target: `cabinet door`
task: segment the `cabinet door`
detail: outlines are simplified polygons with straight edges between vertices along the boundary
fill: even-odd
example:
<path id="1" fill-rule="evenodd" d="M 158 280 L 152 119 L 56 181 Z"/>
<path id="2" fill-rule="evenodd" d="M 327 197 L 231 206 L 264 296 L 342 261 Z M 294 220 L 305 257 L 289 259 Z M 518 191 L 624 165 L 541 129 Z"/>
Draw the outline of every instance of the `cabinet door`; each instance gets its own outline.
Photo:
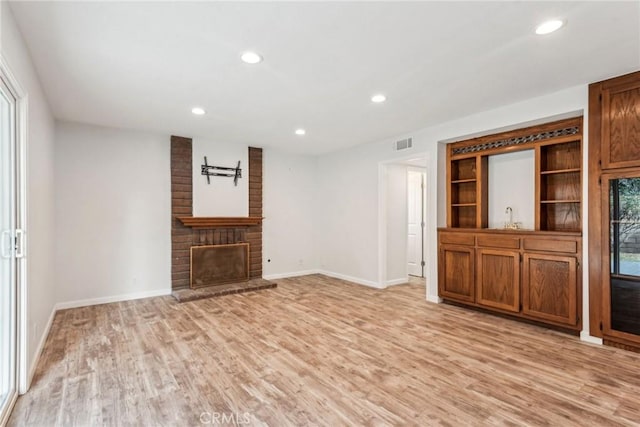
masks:
<path id="1" fill-rule="evenodd" d="M 601 126 L 602 134 L 602 169 L 640 166 L 640 82 L 635 81 L 616 86 L 603 88 L 601 100 L 602 116 Z"/>
<path id="2" fill-rule="evenodd" d="M 477 277 L 476 302 L 489 307 L 515 312 L 519 312 L 520 304 L 520 256 L 519 252 L 503 250 L 483 249 L 477 249 Z"/>
<path id="3" fill-rule="evenodd" d="M 575 257 L 567 256 L 536 254 L 524 254 L 524 271 L 522 287 L 522 298 L 523 306 L 522 313 L 533 317 L 574 326 L 577 322 L 577 288 L 578 284 L 577 261 Z"/>
<path id="4" fill-rule="evenodd" d="M 461 246 L 441 245 L 439 257 L 439 291 L 440 297 L 452 299 L 467 302 L 475 302 L 474 287 L 474 248 Z"/>

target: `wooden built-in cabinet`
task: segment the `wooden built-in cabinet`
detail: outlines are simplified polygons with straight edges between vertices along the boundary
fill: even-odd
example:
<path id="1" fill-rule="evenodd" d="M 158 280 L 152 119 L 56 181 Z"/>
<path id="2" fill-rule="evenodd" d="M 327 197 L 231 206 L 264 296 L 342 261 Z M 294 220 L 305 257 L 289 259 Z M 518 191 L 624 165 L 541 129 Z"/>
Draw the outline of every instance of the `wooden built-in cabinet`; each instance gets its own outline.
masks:
<path id="1" fill-rule="evenodd" d="M 440 245 L 439 253 L 440 265 L 440 272 L 442 276 L 442 285 L 440 289 L 441 296 L 446 298 L 449 297 L 456 300 L 472 302 L 475 301 L 475 288 L 473 279 L 475 270 L 474 263 L 474 249 L 470 247 L 451 245 Z"/>
<path id="2" fill-rule="evenodd" d="M 530 177 L 535 183 L 535 229 L 546 231 L 581 231 L 582 189 L 582 118 L 580 117 L 517 130 L 449 144 L 447 152 L 447 204 L 448 208 L 447 227 L 454 228 L 486 228 L 488 224 L 488 158 L 493 155 L 525 150 L 535 150 L 535 176 Z"/>
<path id="3" fill-rule="evenodd" d="M 577 256 L 535 253 L 525 253 L 523 257 L 522 312 L 525 315 L 567 325 L 576 325 L 578 314 L 577 296 L 579 291 L 578 286 L 578 261 Z"/>
<path id="4" fill-rule="evenodd" d="M 581 329 L 579 312 L 581 291 L 580 282 L 581 234 L 574 232 L 546 232 L 479 229 L 465 230 L 458 228 L 441 228 L 438 233 L 440 254 L 439 294 L 444 300 L 492 310 L 526 319 L 550 324 L 577 331 Z"/>
<path id="5" fill-rule="evenodd" d="M 640 166 L 640 82 L 639 73 L 634 73 L 629 75 L 603 82 L 594 84 L 593 86 L 600 86 L 599 101 L 601 110 L 597 117 L 603 119 L 601 123 L 602 169 L 616 169 Z"/>
<path id="6" fill-rule="evenodd" d="M 477 258 L 476 299 L 477 303 L 484 306 L 515 312 L 519 312 L 520 300 L 520 253 L 517 251 L 501 249 L 479 248 L 476 250 Z"/>
<path id="7" fill-rule="evenodd" d="M 449 227 L 467 228 L 486 227 L 488 215 L 487 195 L 488 173 L 488 160 L 486 156 L 473 156 L 451 161 L 449 171 L 449 188 L 448 195 L 449 217 Z"/>
<path id="8" fill-rule="evenodd" d="M 444 300 L 482 308 L 578 331 L 581 327 L 579 312 L 581 291 L 580 282 L 582 187 L 582 118 L 578 117 L 448 144 L 447 149 L 447 227 L 439 230 L 439 294 Z M 535 171 L 531 179 L 535 184 L 534 230 L 488 229 L 489 156 L 523 150 L 534 150 Z"/>
<path id="9" fill-rule="evenodd" d="M 640 273 L 628 269 L 620 271 L 620 255 L 626 255 L 629 262 L 635 262 L 635 252 L 625 248 L 621 239 L 620 226 L 640 222 L 637 213 L 629 214 L 620 209 L 621 203 L 618 183 L 627 179 L 640 180 L 640 70 L 629 74 L 594 83 L 589 86 L 589 207 L 589 315 L 591 335 L 602 337 L 604 344 L 640 351 Z M 622 314 L 634 324 L 633 328 L 620 322 Z M 630 201 L 640 196 L 637 192 L 624 197 Z M 634 233 L 630 233 L 630 241 L 635 241 Z"/>
<path id="10" fill-rule="evenodd" d="M 581 214 L 582 182 L 581 171 L 582 156 L 580 140 L 566 142 L 553 142 L 536 147 L 536 175 L 537 179 L 536 204 L 538 208 L 536 215 L 536 229 L 552 231 L 579 231 L 581 227 Z"/>

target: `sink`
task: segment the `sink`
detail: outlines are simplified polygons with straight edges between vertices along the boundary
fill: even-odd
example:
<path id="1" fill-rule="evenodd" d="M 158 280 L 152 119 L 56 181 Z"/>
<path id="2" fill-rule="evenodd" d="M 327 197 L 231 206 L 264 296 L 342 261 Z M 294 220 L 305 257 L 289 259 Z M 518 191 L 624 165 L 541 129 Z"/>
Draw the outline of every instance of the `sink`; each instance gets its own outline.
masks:
<path id="1" fill-rule="evenodd" d="M 517 230 L 523 229 L 522 228 L 522 223 L 520 222 L 508 222 L 504 224 L 504 229 Z"/>

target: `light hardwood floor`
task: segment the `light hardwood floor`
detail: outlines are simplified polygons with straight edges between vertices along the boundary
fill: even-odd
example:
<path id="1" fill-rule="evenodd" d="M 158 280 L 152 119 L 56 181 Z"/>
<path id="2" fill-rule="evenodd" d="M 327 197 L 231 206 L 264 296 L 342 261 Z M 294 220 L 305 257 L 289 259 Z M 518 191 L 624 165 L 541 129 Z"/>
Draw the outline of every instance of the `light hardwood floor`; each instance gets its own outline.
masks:
<path id="1" fill-rule="evenodd" d="M 233 418 L 239 424 L 282 426 L 293 425 L 530 425 L 575 426 L 636 425 L 640 420 L 640 355 L 622 350 L 585 344 L 572 336 L 452 306 L 425 302 L 423 286 L 409 284 L 376 290 L 317 275 L 277 281 L 279 288 L 178 304 L 169 296 L 68 310 L 57 314 L 30 392 L 19 399 L 9 425 L 199 425 L 203 422 Z"/>

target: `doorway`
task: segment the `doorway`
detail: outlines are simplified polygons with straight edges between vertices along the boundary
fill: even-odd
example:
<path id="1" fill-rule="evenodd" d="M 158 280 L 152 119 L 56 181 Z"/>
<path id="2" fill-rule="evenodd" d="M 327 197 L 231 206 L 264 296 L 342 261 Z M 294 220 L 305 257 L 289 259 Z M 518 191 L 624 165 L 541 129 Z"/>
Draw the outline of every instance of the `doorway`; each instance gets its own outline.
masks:
<path id="1" fill-rule="evenodd" d="M 380 219 L 379 223 L 380 241 L 379 259 L 380 263 L 379 278 L 380 288 L 399 284 L 410 283 L 426 285 L 426 276 L 429 271 L 427 259 L 429 254 L 427 231 L 427 156 L 414 156 L 413 158 L 401 159 L 380 163 Z"/>
<path id="2" fill-rule="evenodd" d="M 16 243 L 21 237 L 17 227 L 18 194 L 17 189 L 17 98 L 4 80 L 0 77 L 0 425 L 6 421 L 17 396 L 18 328 L 18 258 L 20 254 L 16 249 Z"/>

